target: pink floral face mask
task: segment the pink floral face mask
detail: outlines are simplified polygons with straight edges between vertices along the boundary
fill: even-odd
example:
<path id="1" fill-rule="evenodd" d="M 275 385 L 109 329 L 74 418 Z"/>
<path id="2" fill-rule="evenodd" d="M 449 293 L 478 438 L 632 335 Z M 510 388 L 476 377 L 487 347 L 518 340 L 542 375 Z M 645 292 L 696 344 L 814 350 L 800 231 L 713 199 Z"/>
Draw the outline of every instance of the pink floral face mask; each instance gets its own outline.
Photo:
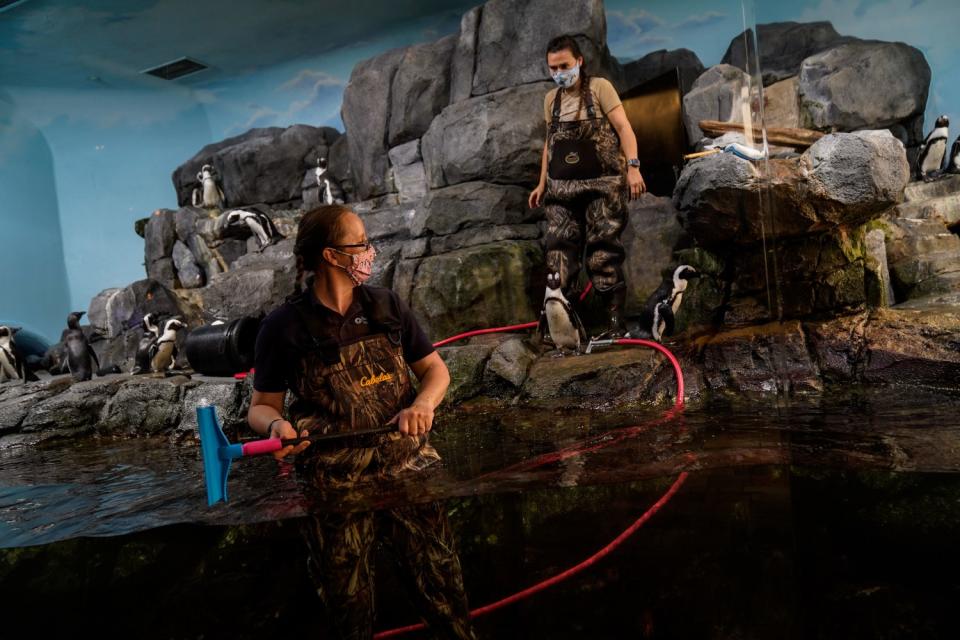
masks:
<path id="1" fill-rule="evenodd" d="M 360 253 L 356 254 L 347 253 L 331 247 L 331 249 L 341 254 L 350 256 L 351 262 L 349 266 L 336 265 L 345 270 L 357 287 L 367 281 L 371 276 L 376 250 L 371 244 L 367 243 L 365 250 Z"/>

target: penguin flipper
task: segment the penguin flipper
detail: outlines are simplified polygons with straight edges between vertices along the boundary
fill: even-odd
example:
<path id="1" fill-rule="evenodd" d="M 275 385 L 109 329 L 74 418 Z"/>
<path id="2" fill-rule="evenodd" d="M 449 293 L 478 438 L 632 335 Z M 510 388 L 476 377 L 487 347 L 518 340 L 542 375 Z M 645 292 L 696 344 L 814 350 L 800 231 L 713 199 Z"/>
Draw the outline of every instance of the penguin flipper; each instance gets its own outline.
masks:
<path id="1" fill-rule="evenodd" d="M 88 349 L 92 360 L 95 364 L 97 370 L 101 369 L 101 365 L 98 357 L 93 347 L 88 344 Z"/>
<path id="2" fill-rule="evenodd" d="M 549 330 L 546 312 L 545 313 L 545 309 L 542 309 L 540 315 L 538 323 L 537 332 L 540 342 L 543 342 Z"/>

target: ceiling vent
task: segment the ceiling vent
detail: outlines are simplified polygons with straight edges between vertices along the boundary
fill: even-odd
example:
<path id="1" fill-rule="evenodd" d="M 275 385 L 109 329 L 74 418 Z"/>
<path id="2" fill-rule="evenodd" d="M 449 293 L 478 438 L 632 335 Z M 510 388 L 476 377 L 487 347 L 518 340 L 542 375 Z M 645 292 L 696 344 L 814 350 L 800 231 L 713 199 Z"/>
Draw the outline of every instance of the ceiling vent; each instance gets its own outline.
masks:
<path id="1" fill-rule="evenodd" d="M 208 68 L 207 66 L 190 58 L 183 57 L 178 59 L 150 69 L 144 70 L 143 73 L 155 76 L 162 79 L 173 80 L 201 71 Z"/>

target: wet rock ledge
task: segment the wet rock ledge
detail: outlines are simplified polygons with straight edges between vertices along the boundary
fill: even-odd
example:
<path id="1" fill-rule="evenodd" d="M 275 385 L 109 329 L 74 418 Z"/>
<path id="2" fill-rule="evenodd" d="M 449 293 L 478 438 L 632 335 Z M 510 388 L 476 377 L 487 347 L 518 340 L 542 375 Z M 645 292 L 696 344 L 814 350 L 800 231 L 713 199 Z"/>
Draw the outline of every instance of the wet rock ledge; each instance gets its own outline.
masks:
<path id="1" fill-rule="evenodd" d="M 769 401 L 770 393 L 815 394 L 835 385 L 864 384 L 948 387 L 960 380 L 960 310 L 954 297 L 941 295 L 895 308 L 870 310 L 823 321 L 785 321 L 689 336 L 681 343 L 669 344 L 683 365 L 687 403 L 696 403 L 711 394 L 734 394 Z M 117 374 L 75 384 L 69 376 L 57 376 L 33 383 L 0 385 L 0 448 L 39 443 L 50 439 L 86 436 L 125 437 L 167 435 L 173 441 L 196 440 L 195 405 L 204 396 L 217 405 L 228 437 L 250 436 L 244 422 L 252 393 L 252 381 L 194 375 L 162 378 Z M 617 347 L 588 355 L 558 358 L 531 343 L 526 335 L 491 335 L 440 350 L 451 371 L 452 382 L 445 402 L 450 405 L 468 402 L 507 406 L 517 404 L 561 408 L 621 409 L 643 405 L 668 405 L 673 401 L 675 382 L 671 367 L 661 356 L 648 349 Z"/>

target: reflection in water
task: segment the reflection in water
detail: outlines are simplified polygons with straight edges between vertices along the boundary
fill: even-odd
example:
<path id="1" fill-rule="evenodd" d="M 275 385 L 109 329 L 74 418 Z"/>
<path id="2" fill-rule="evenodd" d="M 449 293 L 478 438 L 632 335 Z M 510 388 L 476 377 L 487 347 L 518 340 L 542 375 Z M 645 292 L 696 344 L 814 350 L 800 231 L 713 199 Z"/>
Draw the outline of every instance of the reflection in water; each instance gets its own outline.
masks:
<path id="1" fill-rule="evenodd" d="M 775 407 L 710 405 L 666 421 L 655 415 L 466 409 L 444 415 L 435 442 L 446 463 L 426 481 L 370 484 L 361 493 L 323 495 L 318 506 L 334 513 L 376 510 L 444 500 L 460 547 L 468 594 L 473 605 L 489 603 L 574 565 L 611 541 L 662 495 L 680 470 L 690 471 L 688 481 L 665 508 L 613 554 L 570 581 L 476 621 L 480 637 L 581 638 L 944 637 L 953 630 L 952 608 L 958 594 L 956 540 L 960 531 L 960 438 L 956 421 L 957 398 L 911 391 L 906 407 L 902 395 L 879 390 Z M 85 607 L 110 602 L 117 614 L 108 635 L 134 634 L 149 637 L 260 637 L 317 631 L 315 595 L 306 572 L 298 531 L 304 503 L 289 466 L 266 458 L 245 460 L 233 468 L 230 504 L 206 508 L 198 448 L 142 440 L 51 444 L 41 448 L 0 452 L 0 545 L 18 548 L 0 554 L 0 598 L 30 619 L 43 615 L 48 601 L 67 602 L 61 630 L 75 632 Z M 378 629 L 418 621 L 406 588 L 392 569 L 378 573 Z"/>

